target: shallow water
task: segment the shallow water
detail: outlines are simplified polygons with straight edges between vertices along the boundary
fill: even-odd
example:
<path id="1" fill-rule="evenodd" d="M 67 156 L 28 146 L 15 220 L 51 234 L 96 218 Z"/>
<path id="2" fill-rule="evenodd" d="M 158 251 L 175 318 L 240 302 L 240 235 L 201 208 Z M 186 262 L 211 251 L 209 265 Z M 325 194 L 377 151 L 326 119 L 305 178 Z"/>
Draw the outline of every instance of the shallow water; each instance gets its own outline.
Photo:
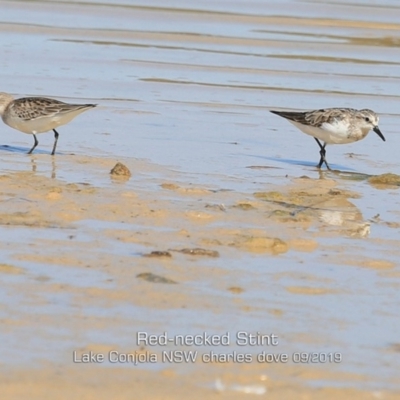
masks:
<path id="1" fill-rule="evenodd" d="M 85 183 L 104 188 L 118 187 L 102 171 L 71 161 L 70 154 L 116 160 L 144 160 L 150 164 L 145 171 L 135 170 L 133 179 L 123 185 L 126 190 L 146 192 L 150 199 L 160 197 L 189 210 L 208 203 L 204 195 L 187 199 L 159 188 L 168 179 L 183 185 L 197 185 L 226 194 L 216 195 L 214 201 L 229 201 L 230 194 L 252 200 L 254 192 L 267 192 L 289 184 L 296 178 L 307 175 L 316 187 L 326 179 L 335 181 L 339 189 L 355 191 L 359 198 L 350 198 L 346 207 L 320 210 L 324 226 L 314 224 L 307 229 L 298 229 L 298 236 L 315 240 L 319 247 L 307 252 L 292 250 L 276 256 L 225 249 L 220 258 L 188 262 L 218 274 L 216 278 L 200 272 L 193 281 L 182 282 L 197 297 L 209 296 L 219 306 L 179 309 L 121 301 L 113 306 L 90 301 L 85 305 L 56 290 L 49 299 L 29 305 L 35 290 L 46 284 L 113 289 L 116 271 L 96 267 L 96 259 L 101 265 L 103 256 L 131 259 L 132 264 L 147 246 L 109 240 L 106 232 L 121 229 L 121 221 L 85 220 L 62 229 L 1 226 L 1 261 L 28 271 L 22 275 L 2 277 L 2 318 L 21 318 L 33 312 L 43 318 L 43 332 L 32 337 L 17 325 L 2 334 L 3 361 L 31 365 L 33 358 L 62 364 L 68 354 L 91 343 L 106 343 L 130 350 L 135 348 L 134 334 L 138 329 L 175 334 L 247 330 L 277 333 L 282 339 L 279 352 L 342 352 L 344 362 L 324 368 L 363 376 L 340 378 L 328 384 L 360 388 L 400 390 L 398 375 L 400 365 L 394 345 L 398 346 L 399 318 L 399 188 L 391 187 L 377 188 L 368 183 L 367 176 L 388 173 L 400 174 L 398 121 L 400 68 L 400 5 L 395 1 L 378 2 L 363 0 L 346 3 L 338 1 L 211 1 L 191 2 L 173 1 L 89 1 L 3 1 L 0 21 L 3 55 L 0 61 L 1 90 L 18 96 L 43 95 L 67 101 L 99 103 L 99 107 L 60 129 L 59 154 L 52 160 L 47 154 L 51 148 L 53 135 L 40 135 L 37 155 L 25 156 L 32 138 L 2 125 L 1 168 L 4 174 L 28 172 L 69 183 Z M 327 148 L 327 158 L 332 168 L 343 172 L 320 172 L 314 167 L 319 158 L 317 144 L 283 119 L 269 113 L 269 109 L 310 109 L 336 106 L 374 109 L 380 116 L 380 127 L 387 140 L 384 144 L 373 132 L 362 142 Z M 50 241 L 63 243 L 71 232 L 78 232 L 77 243 L 91 242 L 91 252 L 81 257 L 93 266 L 82 272 L 82 266 L 68 268 L 21 258 L 33 242 L 36 254 L 51 254 L 47 246 Z M 218 223 L 221 229 L 268 229 L 268 220 L 260 218 L 257 222 L 232 219 Z M 103 319 L 104 326 L 85 328 L 75 337 L 77 315 Z M 230 285 L 246 288 L 240 299 L 251 311 L 239 311 L 226 287 Z M 348 220 L 370 226 L 364 235 L 349 233 Z M 301 287 L 323 287 L 328 291 L 320 295 L 306 294 Z M 1 214 L 9 211 L 8 195 L 3 193 Z M 326 382 L 323 377 L 308 380 L 310 385 L 325 386 Z M 145 230 L 150 226 L 129 224 L 124 229 Z M 185 242 L 166 242 L 164 247 L 181 247 Z M 57 314 L 57 330 L 47 315 Z M 281 310 L 279 316 L 266 313 L 266 308 Z M 179 229 L 180 222 L 172 220 L 171 229 Z M 118 323 L 107 327 L 106 320 L 118 319 Z M 28 288 L 29 294 L 17 291 L 19 287 Z M 24 348 L 12 344 L 24 341 Z M 11 330 L 14 342 L 7 339 Z"/>

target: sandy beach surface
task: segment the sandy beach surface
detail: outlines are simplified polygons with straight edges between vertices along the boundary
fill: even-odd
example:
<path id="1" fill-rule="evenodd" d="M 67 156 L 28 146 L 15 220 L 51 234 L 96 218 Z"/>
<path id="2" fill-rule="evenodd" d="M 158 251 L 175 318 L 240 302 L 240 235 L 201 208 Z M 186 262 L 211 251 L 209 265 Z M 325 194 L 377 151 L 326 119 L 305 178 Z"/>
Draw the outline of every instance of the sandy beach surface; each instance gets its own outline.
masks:
<path id="1" fill-rule="evenodd" d="M 399 74 L 400 6 L 394 1 L 317 2 L 287 1 L 202 1 L 198 2 L 119 0 L 115 3 L 94 1 L 3 1 L 0 22 L 2 57 L 0 61 L 1 90 L 19 96 L 35 95 L 52 97 L 69 102 L 98 103 L 98 107 L 59 129 L 58 155 L 51 157 L 53 134 L 38 135 L 39 144 L 33 155 L 27 155 L 33 138 L 1 124 L 0 197 L 0 391 L 4 399 L 171 399 L 196 398 L 400 399 L 399 360 L 400 216 L 398 147 Z M 328 147 L 327 158 L 334 171 L 315 169 L 319 156 L 315 142 L 282 119 L 269 113 L 269 109 L 309 109 L 335 106 L 374 109 L 380 116 L 380 127 L 387 140 L 384 144 L 372 131 L 365 140 L 349 145 Z"/>

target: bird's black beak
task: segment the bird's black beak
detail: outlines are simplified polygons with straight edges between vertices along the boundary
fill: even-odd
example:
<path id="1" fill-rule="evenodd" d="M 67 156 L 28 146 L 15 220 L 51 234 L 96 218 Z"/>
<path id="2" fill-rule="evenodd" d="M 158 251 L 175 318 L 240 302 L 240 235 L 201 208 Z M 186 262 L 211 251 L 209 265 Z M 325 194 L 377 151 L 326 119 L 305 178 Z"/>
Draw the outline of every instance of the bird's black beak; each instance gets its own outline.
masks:
<path id="1" fill-rule="evenodd" d="M 375 126 L 373 129 L 374 132 L 384 141 L 386 141 L 385 138 L 380 130 L 378 126 Z"/>

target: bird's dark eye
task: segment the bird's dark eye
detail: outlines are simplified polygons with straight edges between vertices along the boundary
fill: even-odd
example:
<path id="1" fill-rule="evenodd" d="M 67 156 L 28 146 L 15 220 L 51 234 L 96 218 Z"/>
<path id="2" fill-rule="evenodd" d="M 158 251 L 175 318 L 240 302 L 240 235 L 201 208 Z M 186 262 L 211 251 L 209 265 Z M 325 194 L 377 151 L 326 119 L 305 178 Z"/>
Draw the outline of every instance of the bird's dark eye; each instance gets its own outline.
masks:
<path id="1" fill-rule="evenodd" d="M 367 122 L 371 122 L 370 121 L 369 117 L 365 117 L 365 121 Z"/>

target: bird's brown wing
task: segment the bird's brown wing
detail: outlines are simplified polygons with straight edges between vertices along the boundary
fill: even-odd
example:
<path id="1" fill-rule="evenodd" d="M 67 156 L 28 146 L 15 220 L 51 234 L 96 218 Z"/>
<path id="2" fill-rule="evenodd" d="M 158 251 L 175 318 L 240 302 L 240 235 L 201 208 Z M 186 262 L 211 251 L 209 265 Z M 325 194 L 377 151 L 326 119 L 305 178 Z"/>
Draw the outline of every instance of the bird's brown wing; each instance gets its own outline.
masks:
<path id="1" fill-rule="evenodd" d="M 332 108 L 330 109 L 321 109 L 313 111 L 303 112 L 296 112 L 274 111 L 270 111 L 273 113 L 289 120 L 305 125 L 310 125 L 318 127 L 325 123 L 331 123 L 335 121 L 343 119 L 344 115 L 343 111 L 349 111 L 353 112 L 356 110 L 350 109 L 342 109 Z"/>
<path id="2" fill-rule="evenodd" d="M 77 109 L 95 107 L 95 104 L 87 104 L 77 105 L 69 104 L 53 99 L 38 97 L 25 97 L 27 98 L 16 99 L 13 103 L 12 108 L 10 111 L 17 117 L 24 120 L 30 120 L 42 117 L 46 117 L 70 112 Z"/>

